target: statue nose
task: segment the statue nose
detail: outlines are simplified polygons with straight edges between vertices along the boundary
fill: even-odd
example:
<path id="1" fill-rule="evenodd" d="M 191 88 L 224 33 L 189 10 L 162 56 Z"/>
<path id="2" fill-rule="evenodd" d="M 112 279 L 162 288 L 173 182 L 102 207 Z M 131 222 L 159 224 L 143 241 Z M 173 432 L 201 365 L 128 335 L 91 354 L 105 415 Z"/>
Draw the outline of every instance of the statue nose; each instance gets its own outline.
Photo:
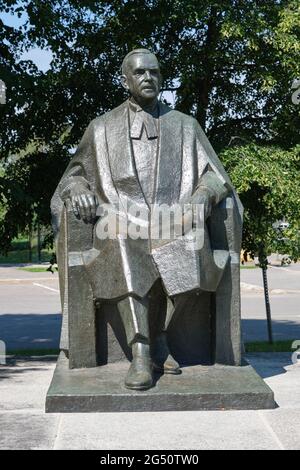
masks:
<path id="1" fill-rule="evenodd" d="M 145 79 L 150 80 L 151 80 L 151 76 L 149 71 L 146 71 L 145 74 Z"/>

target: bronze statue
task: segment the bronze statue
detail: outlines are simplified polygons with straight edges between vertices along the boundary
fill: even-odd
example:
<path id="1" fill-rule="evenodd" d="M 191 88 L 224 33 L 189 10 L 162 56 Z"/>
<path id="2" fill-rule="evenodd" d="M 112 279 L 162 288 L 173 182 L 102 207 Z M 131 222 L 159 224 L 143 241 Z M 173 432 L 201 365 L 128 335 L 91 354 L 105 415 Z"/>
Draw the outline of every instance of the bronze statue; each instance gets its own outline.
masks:
<path id="1" fill-rule="evenodd" d="M 242 218 L 242 207 L 226 173 L 197 121 L 193 118 L 172 109 L 158 100 L 162 79 L 156 56 L 146 49 L 137 49 L 126 55 L 122 67 L 122 85 L 130 94 L 130 98 L 118 107 L 90 122 L 76 153 L 61 180 L 52 200 L 53 222 L 56 234 L 63 314 L 61 348 L 68 354 L 70 368 L 91 367 L 99 365 L 99 355 L 95 314 L 105 304 L 117 306 L 132 354 L 132 361 L 125 380 L 126 388 L 138 390 L 149 389 L 153 384 L 153 369 L 161 373 L 180 374 L 180 358 L 170 352 L 169 329 L 176 315 L 179 326 L 181 311 L 191 310 L 197 299 L 206 303 L 206 311 L 214 325 L 209 330 L 214 338 L 210 343 L 212 361 L 239 366 L 241 357 L 239 289 L 239 266 Z M 151 237 L 151 222 L 154 211 L 161 206 L 182 208 L 183 228 L 168 237 Z M 125 219 L 137 233 L 143 228 L 149 237 L 126 236 L 120 228 L 111 236 L 103 237 L 104 222 L 109 216 L 104 207 L 109 207 L 118 220 Z M 197 222 L 200 228 L 200 245 L 188 245 Z M 190 329 L 194 328 L 189 320 Z"/>

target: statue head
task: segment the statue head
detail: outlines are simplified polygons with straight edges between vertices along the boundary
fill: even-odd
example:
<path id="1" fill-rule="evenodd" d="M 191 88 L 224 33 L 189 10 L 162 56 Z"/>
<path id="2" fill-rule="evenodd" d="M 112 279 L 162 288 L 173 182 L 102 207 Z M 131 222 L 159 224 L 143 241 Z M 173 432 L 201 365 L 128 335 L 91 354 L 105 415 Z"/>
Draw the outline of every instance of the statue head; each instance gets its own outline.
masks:
<path id="1" fill-rule="evenodd" d="M 122 64 L 122 72 L 121 81 L 124 88 L 129 91 L 137 103 L 143 106 L 149 105 L 156 100 L 159 93 L 162 81 L 158 60 L 155 55 L 146 49 L 135 49 L 126 55 Z"/>

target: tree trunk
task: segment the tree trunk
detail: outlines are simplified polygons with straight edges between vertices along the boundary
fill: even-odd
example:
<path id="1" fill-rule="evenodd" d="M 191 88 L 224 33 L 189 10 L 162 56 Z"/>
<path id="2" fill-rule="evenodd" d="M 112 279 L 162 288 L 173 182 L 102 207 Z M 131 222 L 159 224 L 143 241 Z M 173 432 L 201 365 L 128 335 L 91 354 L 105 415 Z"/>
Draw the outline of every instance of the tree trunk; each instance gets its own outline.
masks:
<path id="1" fill-rule="evenodd" d="M 28 239 L 29 251 L 29 263 L 32 263 L 32 228 L 30 224 L 29 229 Z"/>
<path id="2" fill-rule="evenodd" d="M 38 257 L 38 261 L 40 264 L 41 260 L 41 235 L 40 224 L 41 223 L 37 222 L 37 243 Z"/>
<path id="3" fill-rule="evenodd" d="M 264 289 L 265 301 L 266 309 L 268 332 L 269 344 L 273 344 L 272 320 L 271 315 L 271 308 L 270 303 L 268 286 L 267 273 L 267 268 L 262 268 L 263 281 Z"/>

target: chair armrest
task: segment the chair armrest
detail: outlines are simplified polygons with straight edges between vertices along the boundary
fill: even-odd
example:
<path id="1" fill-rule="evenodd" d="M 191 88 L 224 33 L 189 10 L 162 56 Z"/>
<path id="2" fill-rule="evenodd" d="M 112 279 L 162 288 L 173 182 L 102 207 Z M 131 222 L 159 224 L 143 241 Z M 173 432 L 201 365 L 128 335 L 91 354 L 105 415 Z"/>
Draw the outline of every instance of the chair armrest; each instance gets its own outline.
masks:
<path id="1" fill-rule="evenodd" d="M 232 256 L 238 256 L 238 263 L 241 249 L 242 231 L 242 220 L 234 193 L 231 193 L 214 208 L 212 215 L 209 221 L 209 228 L 211 243 L 213 249 L 219 249 L 228 250 Z"/>
<path id="2" fill-rule="evenodd" d="M 66 201 L 65 206 L 66 220 L 67 250 L 70 254 L 70 252 L 80 252 L 88 250 L 92 248 L 93 244 L 93 239 L 94 223 L 86 223 L 81 219 L 75 216 L 70 201 Z"/>

